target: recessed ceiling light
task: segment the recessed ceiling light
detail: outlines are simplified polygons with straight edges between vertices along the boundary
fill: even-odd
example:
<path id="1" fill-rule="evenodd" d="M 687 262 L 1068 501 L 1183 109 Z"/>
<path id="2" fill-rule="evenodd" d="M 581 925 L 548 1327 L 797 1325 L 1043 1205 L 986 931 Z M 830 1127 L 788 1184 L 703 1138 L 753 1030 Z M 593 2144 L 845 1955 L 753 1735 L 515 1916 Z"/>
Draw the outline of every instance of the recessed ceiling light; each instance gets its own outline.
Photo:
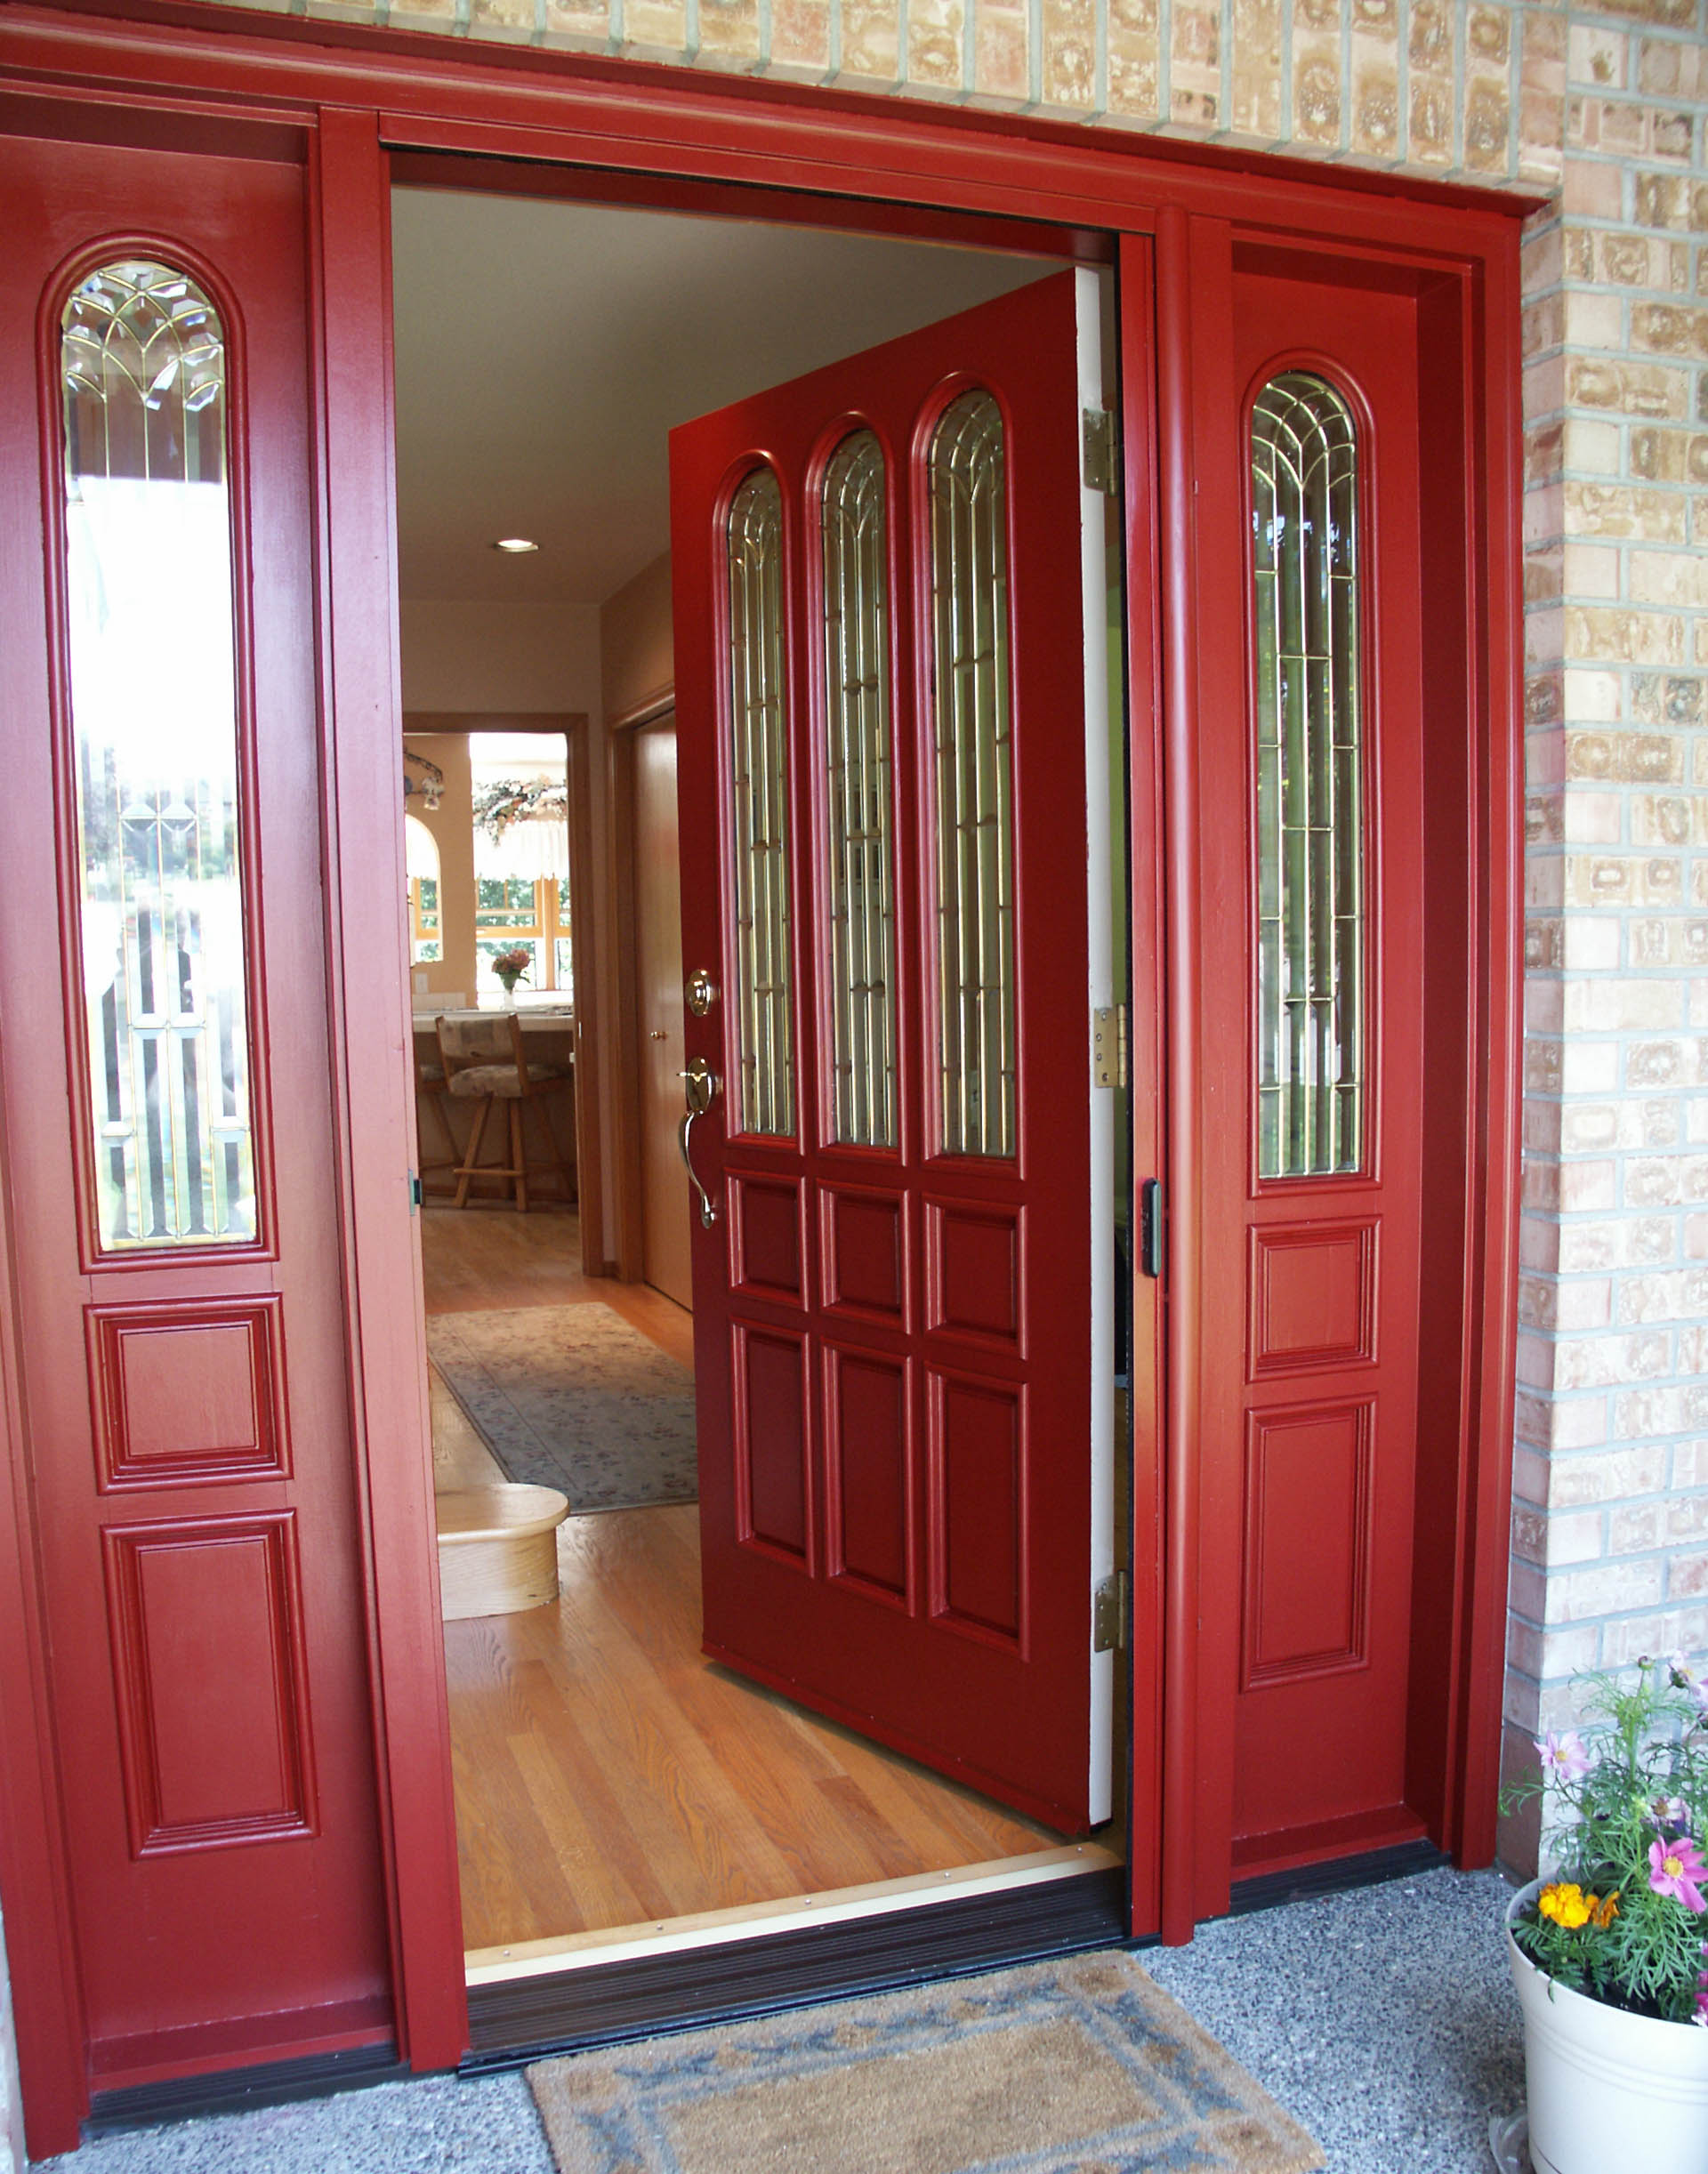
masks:
<path id="1" fill-rule="evenodd" d="M 539 549 L 537 543 L 532 540 L 520 537 L 507 537 L 495 540 L 494 548 L 503 552 L 516 554 L 534 552 Z"/>

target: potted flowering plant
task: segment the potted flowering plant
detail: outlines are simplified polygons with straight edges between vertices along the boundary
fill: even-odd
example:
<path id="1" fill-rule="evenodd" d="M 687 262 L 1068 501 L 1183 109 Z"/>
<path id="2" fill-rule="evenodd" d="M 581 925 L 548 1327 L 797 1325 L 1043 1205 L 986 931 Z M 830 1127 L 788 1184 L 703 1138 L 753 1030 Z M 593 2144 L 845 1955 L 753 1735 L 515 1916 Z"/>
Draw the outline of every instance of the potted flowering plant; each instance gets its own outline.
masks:
<path id="1" fill-rule="evenodd" d="M 1640 2164 L 1647 2174 L 1701 2174 L 1708 2166 L 1708 1870 L 1699 1844 L 1708 1840 L 1708 1695 L 1680 1654 L 1640 1662 L 1634 1682 L 1603 1674 L 1586 1678 L 1582 1728 L 1550 1734 L 1538 1743 L 1542 1773 L 1506 1792 L 1507 1808 L 1540 1798 L 1559 1859 L 1554 1876 L 1522 1889 L 1507 1912 L 1511 1963 L 1525 2017 L 1530 2154 L 1539 2174 L 1598 2174 Z"/>
<path id="2" fill-rule="evenodd" d="M 512 998 L 517 983 L 526 978 L 532 962 L 532 954 L 527 946 L 516 946 L 495 953 L 490 961 L 493 970 L 502 983 L 507 998 Z"/>

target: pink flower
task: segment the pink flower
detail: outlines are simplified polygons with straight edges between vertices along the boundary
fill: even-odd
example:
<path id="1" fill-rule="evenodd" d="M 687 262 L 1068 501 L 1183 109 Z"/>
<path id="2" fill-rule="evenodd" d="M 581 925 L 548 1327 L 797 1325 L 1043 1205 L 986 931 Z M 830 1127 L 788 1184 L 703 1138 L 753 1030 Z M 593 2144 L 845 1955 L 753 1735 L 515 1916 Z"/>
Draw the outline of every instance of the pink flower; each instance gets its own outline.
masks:
<path id="1" fill-rule="evenodd" d="M 1580 1778 L 1588 1772 L 1591 1761 L 1579 1734 L 1572 1730 L 1560 1735 L 1550 1731 L 1544 1740 L 1535 1740 L 1544 1772 L 1569 1781 Z"/>
<path id="2" fill-rule="evenodd" d="M 1708 1878 L 1708 1866 L 1704 1864 L 1694 1840 L 1687 1835 L 1670 1841 L 1658 1839 L 1649 1848 L 1649 1885 L 1655 1892 L 1678 1901 L 1688 1910 L 1699 1913 L 1708 1910 L 1708 1902 L 1698 1882 Z"/>

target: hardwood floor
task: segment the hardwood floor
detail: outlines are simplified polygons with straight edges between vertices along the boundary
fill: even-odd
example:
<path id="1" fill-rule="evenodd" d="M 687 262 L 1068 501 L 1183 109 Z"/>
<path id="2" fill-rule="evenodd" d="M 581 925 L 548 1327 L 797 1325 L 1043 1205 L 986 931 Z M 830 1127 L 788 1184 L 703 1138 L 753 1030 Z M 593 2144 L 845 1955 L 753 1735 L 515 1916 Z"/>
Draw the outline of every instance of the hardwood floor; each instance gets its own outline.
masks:
<path id="1" fill-rule="evenodd" d="M 666 1920 L 1028 1856 L 1059 1841 L 1046 1830 L 743 1680 L 701 1657 L 697 1510 L 685 1505 L 572 1517 L 559 1533 L 560 1597 L 555 1606 L 445 1625 L 465 1939 L 471 1952 Z M 430 1210 L 422 1228 L 430 1311 L 603 1301 L 673 1354 L 691 1364 L 691 1316 L 650 1290 L 581 1276 L 573 1215 Z M 485 1446 L 436 1376 L 432 1383 L 435 1464 L 440 1486 L 481 1485 L 495 1470 Z"/>

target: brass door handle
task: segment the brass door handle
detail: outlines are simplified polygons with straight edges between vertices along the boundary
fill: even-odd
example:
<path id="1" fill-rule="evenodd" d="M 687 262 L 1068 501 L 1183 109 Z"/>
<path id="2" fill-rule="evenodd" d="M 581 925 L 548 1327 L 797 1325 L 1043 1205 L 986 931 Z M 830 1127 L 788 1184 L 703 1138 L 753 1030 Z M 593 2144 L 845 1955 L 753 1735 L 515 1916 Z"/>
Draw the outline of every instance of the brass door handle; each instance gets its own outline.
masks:
<path id="1" fill-rule="evenodd" d="M 719 1077 L 702 1059 L 696 1059 L 689 1067 L 678 1074 L 685 1083 L 686 1109 L 680 1126 L 679 1143 L 683 1165 L 700 1199 L 700 1220 L 703 1228 L 710 1229 L 717 1220 L 718 1210 L 692 1165 L 689 1138 L 696 1120 L 706 1115 L 720 1089 Z"/>
<path id="2" fill-rule="evenodd" d="M 662 1042 L 667 1038 L 666 1030 L 656 1028 L 649 1031 L 649 1037 L 653 1040 Z"/>

